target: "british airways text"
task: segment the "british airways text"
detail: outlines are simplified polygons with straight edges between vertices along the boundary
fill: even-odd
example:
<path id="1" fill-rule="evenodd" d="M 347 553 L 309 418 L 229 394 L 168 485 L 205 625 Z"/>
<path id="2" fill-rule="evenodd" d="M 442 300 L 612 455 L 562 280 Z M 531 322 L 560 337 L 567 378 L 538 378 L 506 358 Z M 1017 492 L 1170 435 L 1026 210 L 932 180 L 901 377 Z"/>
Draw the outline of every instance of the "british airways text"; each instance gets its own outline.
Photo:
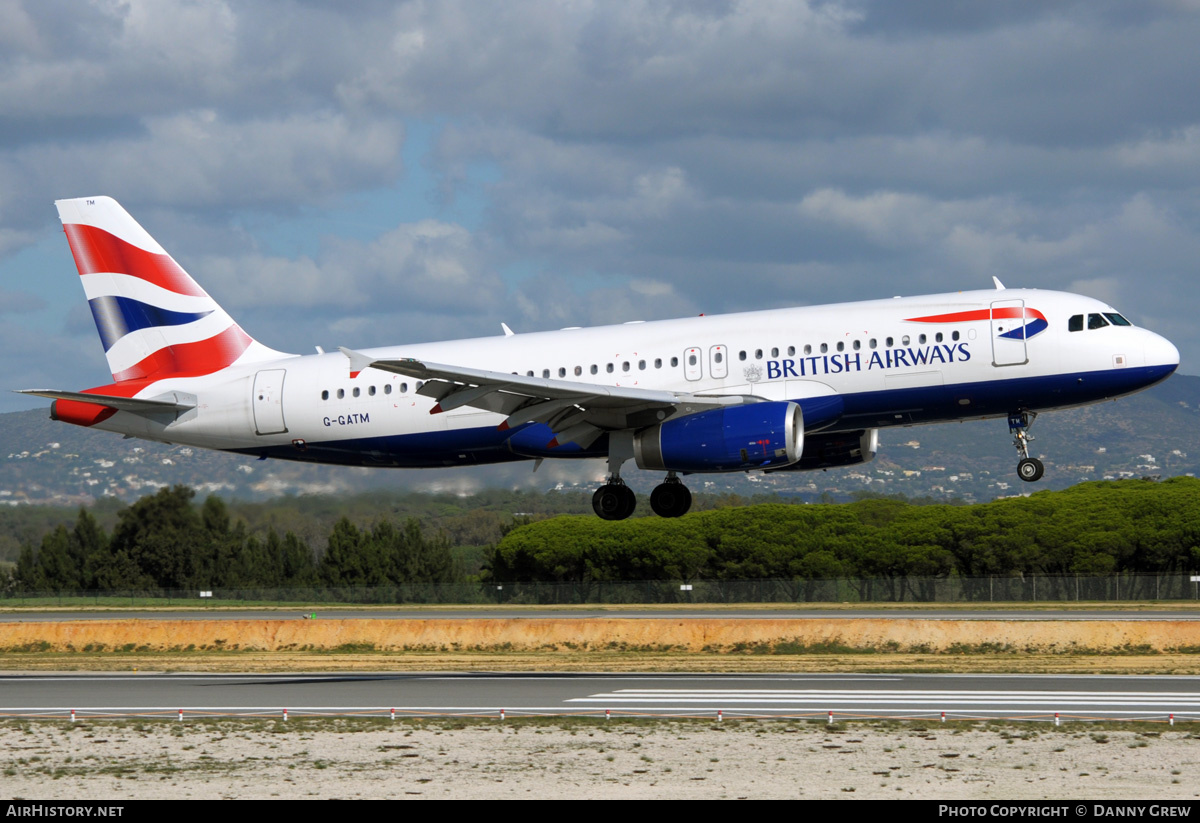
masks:
<path id="1" fill-rule="evenodd" d="M 767 379 L 786 377 L 799 377 L 878 369 L 890 369 L 939 363 L 966 362 L 972 358 L 966 342 L 953 345 L 938 345 L 915 348 L 898 348 L 871 352 L 864 361 L 864 353 L 807 356 L 795 359 L 773 360 L 767 361 Z"/>

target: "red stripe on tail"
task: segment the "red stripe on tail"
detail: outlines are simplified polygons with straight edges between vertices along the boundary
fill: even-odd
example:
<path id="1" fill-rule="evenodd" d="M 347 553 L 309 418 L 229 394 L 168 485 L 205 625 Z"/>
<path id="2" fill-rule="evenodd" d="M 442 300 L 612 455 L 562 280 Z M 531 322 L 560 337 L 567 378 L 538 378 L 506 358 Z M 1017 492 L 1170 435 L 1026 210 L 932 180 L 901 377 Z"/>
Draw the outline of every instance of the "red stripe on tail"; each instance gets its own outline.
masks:
<path id="1" fill-rule="evenodd" d="M 65 224 L 64 229 L 80 275 L 105 272 L 131 275 L 173 292 L 193 296 L 207 295 L 169 255 L 150 252 L 133 245 L 99 228 L 83 224 Z"/>
<path id="2" fill-rule="evenodd" d="M 205 340 L 164 347 L 131 367 L 113 375 L 113 379 L 117 382 L 147 378 L 162 379 L 168 377 L 190 377 L 211 374 L 227 367 L 240 357 L 253 341 L 240 327 L 234 325 L 219 334 Z"/>

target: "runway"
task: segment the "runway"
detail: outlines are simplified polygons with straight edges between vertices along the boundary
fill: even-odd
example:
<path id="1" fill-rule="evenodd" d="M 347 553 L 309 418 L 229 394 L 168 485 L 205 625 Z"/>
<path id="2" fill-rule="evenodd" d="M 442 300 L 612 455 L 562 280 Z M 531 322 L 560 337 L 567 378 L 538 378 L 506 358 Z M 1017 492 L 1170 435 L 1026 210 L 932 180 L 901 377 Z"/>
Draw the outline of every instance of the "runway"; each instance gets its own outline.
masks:
<path id="1" fill-rule="evenodd" d="M 1200 720 L 1200 677 L 1155 676 L 907 675 L 454 673 L 434 674 L 378 673 L 277 675 L 73 674 L 0 675 L 0 716 L 54 718 L 112 716 L 254 716 L 281 717 L 285 708 L 291 717 L 345 715 L 388 717 L 455 716 L 603 716 L 740 717 L 829 719 L 864 717 L 948 719 L 1075 719 Z"/>

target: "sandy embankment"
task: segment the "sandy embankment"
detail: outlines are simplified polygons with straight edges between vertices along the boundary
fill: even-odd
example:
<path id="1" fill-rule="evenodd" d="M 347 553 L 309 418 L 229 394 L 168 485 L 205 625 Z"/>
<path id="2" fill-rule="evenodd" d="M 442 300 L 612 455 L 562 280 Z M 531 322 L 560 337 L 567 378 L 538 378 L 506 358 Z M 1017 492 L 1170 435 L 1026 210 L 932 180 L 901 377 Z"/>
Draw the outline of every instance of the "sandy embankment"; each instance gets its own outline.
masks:
<path id="1" fill-rule="evenodd" d="M 0 623 L 0 651 L 92 652 L 97 651 L 249 651 L 526 652 L 547 651 L 738 652 L 799 653 L 829 651 L 936 653 L 1000 652 L 1040 654 L 1193 653 L 1200 650 L 1200 621 L 1112 621 L 1108 620 L 1046 621 L 883 619 L 686 619 L 556 618 L 542 619 L 384 619 L 170 620 L 138 619 Z"/>

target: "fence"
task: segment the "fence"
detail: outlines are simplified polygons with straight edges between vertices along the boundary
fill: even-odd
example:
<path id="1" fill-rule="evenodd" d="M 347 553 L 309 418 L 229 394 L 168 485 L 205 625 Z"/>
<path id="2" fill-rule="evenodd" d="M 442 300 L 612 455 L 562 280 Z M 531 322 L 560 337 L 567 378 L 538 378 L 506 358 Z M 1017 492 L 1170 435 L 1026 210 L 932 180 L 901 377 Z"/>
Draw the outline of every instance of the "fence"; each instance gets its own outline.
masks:
<path id="1" fill-rule="evenodd" d="M 1165 574 L 1067 575 L 944 577 L 659 581 L 603 581 L 434 584 L 362 587 L 214 589 L 203 599 L 198 590 L 134 590 L 95 592 L 0 592 L 0 606 L 248 605 L 259 604 L 331 605 L 336 604 L 520 605 L 742 603 L 858 603 L 903 602 L 926 603 L 1179 601 L 1200 599 L 1200 586 L 1186 573 Z"/>

